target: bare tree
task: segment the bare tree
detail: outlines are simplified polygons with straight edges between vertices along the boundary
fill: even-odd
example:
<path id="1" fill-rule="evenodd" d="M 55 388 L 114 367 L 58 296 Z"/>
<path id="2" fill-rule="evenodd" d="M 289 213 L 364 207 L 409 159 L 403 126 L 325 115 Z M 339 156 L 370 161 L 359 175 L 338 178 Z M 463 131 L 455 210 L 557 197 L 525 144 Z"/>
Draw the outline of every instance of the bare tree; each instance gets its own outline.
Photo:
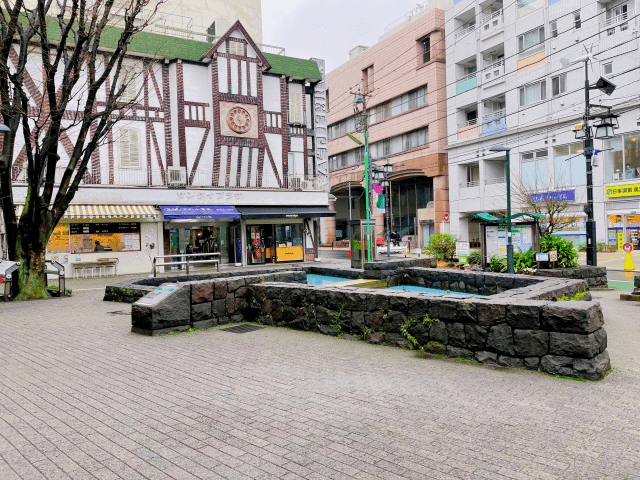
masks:
<path id="1" fill-rule="evenodd" d="M 520 211 L 542 214 L 546 217 L 541 227 L 542 236 L 565 229 L 578 221 L 573 208 L 576 203 L 561 193 L 565 188 L 558 179 L 554 179 L 546 172 L 539 172 L 524 178 L 516 178 L 512 185 L 514 202 Z M 555 188 L 549 187 L 555 184 Z"/>
<path id="2" fill-rule="evenodd" d="M 132 37 L 148 25 L 162 0 L 126 0 L 124 4 L 108 0 L 39 0 L 1 0 L 0 5 L 0 111 L 3 123 L 11 130 L 4 135 L 0 165 L 0 205 L 4 214 L 9 258 L 21 262 L 19 274 L 20 298 L 39 298 L 46 295 L 44 284 L 44 260 L 48 239 L 68 207 L 82 181 L 86 178 L 93 154 L 116 123 L 124 118 L 134 102 L 125 93 L 133 80 L 123 64 Z M 12 167 L 17 139 L 26 157 L 27 196 L 20 218 L 16 218 L 12 187 Z M 60 161 L 61 139 L 69 160 L 60 180 L 56 180 L 56 167 Z M 34 68 L 41 72 L 41 82 L 33 72 Z M 108 41 L 109 49 L 102 47 Z"/>

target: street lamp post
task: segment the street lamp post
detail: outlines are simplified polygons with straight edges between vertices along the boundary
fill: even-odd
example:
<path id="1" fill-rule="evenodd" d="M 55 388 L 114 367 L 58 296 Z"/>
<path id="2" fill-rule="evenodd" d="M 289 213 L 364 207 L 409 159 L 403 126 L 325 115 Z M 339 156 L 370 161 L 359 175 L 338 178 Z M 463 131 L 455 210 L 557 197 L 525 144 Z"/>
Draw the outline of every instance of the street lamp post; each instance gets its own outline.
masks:
<path id="1" fill-rule="evenodd" d="M 584 62 L 585 72 L 585 112 L 582 124 L 574 127 L 576 139 L 582 139 L 584 155 L 586 160 L 587 204 L 584 210 L 587 215 L 586 228 L 587 245 L 586 255 L 587 265 L 597 266 L 596 222 L 594 218 L 593 197 L 593 169 L 592 158 L 594 154 L 593 136 L 589 122 L 595 119 L 600 119 L 601 123 L 598 127 L 605 127 L 601 135 L 597 127 L 595 138 L 599 139 L 610 138 L 613 133 L 613 128 L 617 128 L 617 115 L 613 115 L 610 111 L 605 115 L 591 115 L 590 108 L 603 108 L 602 106 L 590 104 L 590 90 L 597 89 L 610 96 L 617 86 L 604 77 L 600 77 L 595 85 L 591 86 L 589 82 L 588 63 L 593 60 L 594 55 L 585 47 L 587 53 L 571 62 L 567 59 L 559 59 L 564 69 L 572 64 Z"/>
<path id="2" fill-rule="evenodd" d="M 505 152 L 506 156 L 506 184 L 507 206 L 507 273 L 514 274 L 514 259 L 513 255 L 512 232 L 511 205 L 510 169 L 510 152 L 511 148 L 500 145 L 496 145 L 488 149 L 493 152 Z"/>

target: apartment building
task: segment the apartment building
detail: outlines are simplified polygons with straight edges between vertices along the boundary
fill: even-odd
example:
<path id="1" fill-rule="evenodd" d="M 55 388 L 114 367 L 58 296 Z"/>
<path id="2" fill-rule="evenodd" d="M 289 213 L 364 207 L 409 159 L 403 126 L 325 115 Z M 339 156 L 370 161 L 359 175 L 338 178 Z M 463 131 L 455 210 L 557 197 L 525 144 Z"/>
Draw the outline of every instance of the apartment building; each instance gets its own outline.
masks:
<path id="1" fill-rule="evenodd" d="M 591 105 L 614 106 L 613 112 L 621 115 L 614 138 L 595 140 L 594 148 L 600 151 L 593 159 L 594 211 L 597 228 L 597 241 L 617 246 L 627 241 L 637 244 L 640 219 L 640 120 L 638 85 L 640 80 L 638 46 L 638 7 L 635 0 L 530 0 L 511 2 L 499 0 L 449 0 L 446 4 L 446 48 L 448 147 L 451 220 L 451 232 L 474 243 L 480 240 L 479 224 L 469 219 L 479 212 L 503 213 L 506 208 L 506 154 L 490 152 L 490 147 L 496 145 L 510 147 L 510 169 L 514 210 L 524 209 L 522 196 L 541 192 L 562 197 L 572 202 L 567 214 L 576 221 L 559 233 L 577 244 L 585 244 L 586 167 L 581 140 L 576 139 L 573 127 L 580 122 L 585 110 L 584 91 L 585 73 L 584 62 L 570 64 L 589 50 L 595 55 L 588 67 L 589 80 L 592 85 L 603 75 L 617 86 L 611 97 L 591 89 Z"/>
<path id="2" fill-rule="evenodd" d="M 329 147 L 330 191 L 336 198 L 333 207 L 337 218 L 324 219 L 323 242 L 348 238 L 348 219 L 365 218 L 363 149 L 346 135 L 356 130 L 352 91 L 360 91 L 368 95 L 367 104 L 370 150 L 373 163 L 379 166 L 390 162 L 394 171 L 388 176 L 390 183 L 391 229 L 400 233 L 415 246 L 427 243 L 430 235 L 439 231 L 444 217 L 448 212 L 448 189 L 446 152 L 444 33 L 444 12 L 440 3 L 432 1 L 420 5 L 385 28 L 378 42 L 370 47 L 359 46 L 350 51 L 348 61 L 328 74 L 327 81 L 329 107 Z M 386 214 L 374 207 L 372 216 L 375 220 L 377 238 L 383 237 L 387 221 Z"/>
<path id="3" fill-rule="evenodd" d="M 220 253 L 221 263 L 254 264 L 313 260 L 317 255 L 319 217 L 335 215 L 328 208 L 328 160 L 324 60 L 300 59 L 263 52 L 239 20 L 220 36 L 210 38 L 208 42 L 142 32 L 132 42 L 123 66 L 131 79 L 122 98 L 135 103 L 92 156 L 90 167 L 68 210 L 56 228 L 47 247 L 47 259 L 59 261 L 71 269 L 105 256 L 118 263 L 117 270 L 120 274 L 150 272 L 155 255 L 178 256 L 185 253 Z M 27 195 L 26 151 L 18 136 L 12 170 L 13 192 L 19 217 Z M 61 158 L 55 173 L 59 183 L 74 146 L 66 132 L 61 137 Z M 42 76 L 38 61 L 28 62 L 27 85 L 36 105 L 41 93 L 33 80 Z M 3 252 L 3 230 L 0 224 L 0 259 Z"/>

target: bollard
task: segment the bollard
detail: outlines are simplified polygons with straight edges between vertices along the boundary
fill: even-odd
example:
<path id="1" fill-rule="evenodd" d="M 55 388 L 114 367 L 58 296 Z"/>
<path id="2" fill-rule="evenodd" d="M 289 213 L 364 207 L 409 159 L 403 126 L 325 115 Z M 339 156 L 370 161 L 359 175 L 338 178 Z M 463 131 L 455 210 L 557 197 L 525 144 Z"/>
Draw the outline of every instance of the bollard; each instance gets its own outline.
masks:
<path id="1" fill-rule="evenodd" d="M 624 264 L 624 270 L 627 271 L 631 271 L 635 270 L 635 269 L 631 253 L 633 251 L 633 247 L 631 243 L 625 243 L 623 247 L 623 249 L 626 253 Z"/>

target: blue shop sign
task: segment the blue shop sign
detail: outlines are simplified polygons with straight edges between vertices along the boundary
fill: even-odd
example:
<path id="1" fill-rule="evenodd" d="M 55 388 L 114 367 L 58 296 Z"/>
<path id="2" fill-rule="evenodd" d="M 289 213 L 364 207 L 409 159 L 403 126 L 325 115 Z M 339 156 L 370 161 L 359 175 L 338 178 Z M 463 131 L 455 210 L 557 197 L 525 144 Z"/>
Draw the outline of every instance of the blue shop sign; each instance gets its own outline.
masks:
<path id="1" fill-rule="evenodd" d="M 563 190 L 565 191 L 546 192 L 531 194 L 530 197 L 533 203 L 542 203 L 550 201 L 575 201 L 575 190 Z"/>

